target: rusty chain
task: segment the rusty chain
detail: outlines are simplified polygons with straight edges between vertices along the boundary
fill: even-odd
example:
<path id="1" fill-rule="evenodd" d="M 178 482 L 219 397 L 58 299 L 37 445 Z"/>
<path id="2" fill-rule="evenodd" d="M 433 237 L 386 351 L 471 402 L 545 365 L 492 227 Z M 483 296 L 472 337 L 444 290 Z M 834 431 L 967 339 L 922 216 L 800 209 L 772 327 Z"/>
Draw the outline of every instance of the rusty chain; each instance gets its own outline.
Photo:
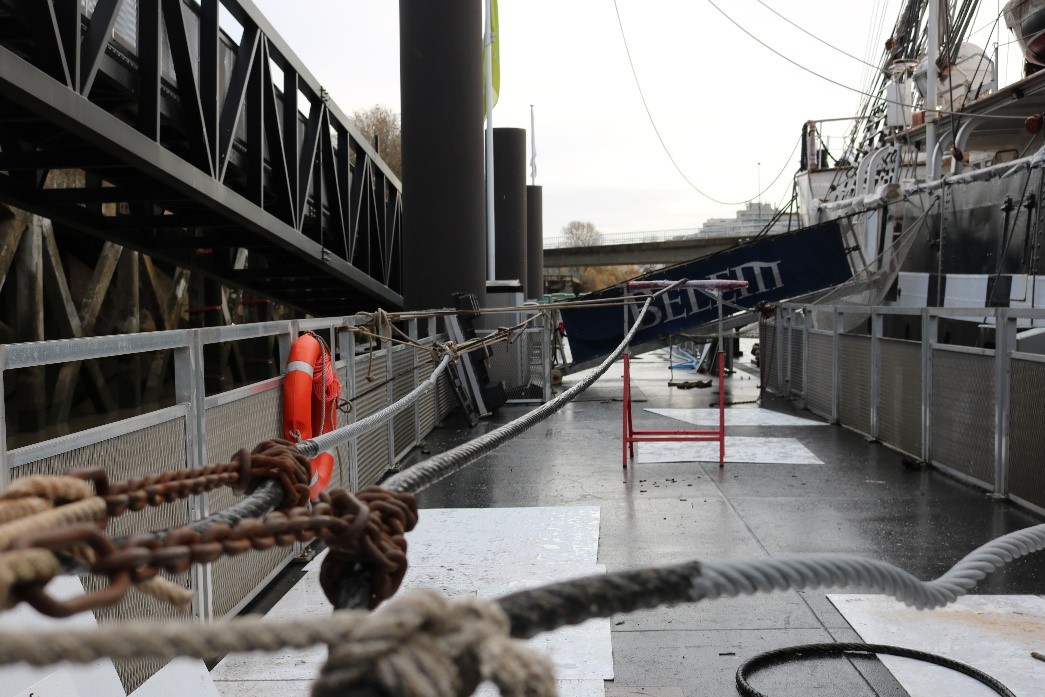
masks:
<path id="1" fill-rule="evenodd" d="M 117 516 L 129 511 L 139 511 L 149 506 L 157 506 L 227 486 L 244 493 L 251 493 L 265 479 L 279 479 L 285 493 L 280 509 L 286 509 L 307 504 L 310 463 L 288 440 L 274 439 L 262 442 L 250 452 L 243 448 L 234 455 L 231 462 L 210 465 L 200 468 L 170 471 L 110 484 L 106 472 L 100 468 L 73 472 L 69 475 L 93 482 L 97 494 L 106 501 L 109 516 Z"/>
<path id="2" fill-rule="evenodd" d="M 370 486 L 355 495 L 341 489 L 325 495 L 312 507 L 294 507 L 285 512 L 274 511 L 260 519 L 244 520 L 234 526 L 219 524 L 200 532 L 185 527 L 173 529 L 162 540 L 148 533 L 130 536 L 116 543 L 96 526 L 86 522 L 58 530 L 43 531 L 22 536 L 11 549 L 45 549 L 57 554 L 68 554 L 78 547 L 87 546 L 93 555 L 87 571 L 109 578 L 108 587 L 69 601 L 58 601 L 45 594 L 42 583 L 19 587 L 20 597 L 42 613 L 58 618 L 118 602 L 132 585 L 154 578 L 159 572 L 180 573 L 190 568 L 193 563 L 210 563 L 224 556 L 233 556 L 252 550 L 259 551 L 320 538 L 332 549 L 322 567 L 321 582 L 327 588 L 347 564 L 364 563 L 371 571 L 370 606 L 375 606 L 396 592 L 406 571 L 406 533 L 418 522 L 415 497 Z"/>
<path id="3" fill-rule="evenodd" d="M 340 580 L 358 567 L 367 568 L 370 573 L 370 587 L 369 606 L 371 610 L 398 590 L 407 569 L 407 545 L 405 534 L 414 528 L 418 519 L 416 500 L 412 494 L 391 491 L 377 487 L 368 487 L 354 495 L 344 490 L 334 490 L 329 497 L 329 504 L 334 514 L 345 520 L 351 518 L 352 524 L 327 541 L 329 549 L 321 567 L 320 584 L 331 603 L 336 607 Z"/>
<path id="4" fill-rule="evenodd" d="M 372 606 L 391 596 L 398 588 L 406 569 L 406 533 L 417 523 L 417 506 L 412 496 L 371 487 L 355 495 L 340 489 L 308 506 L 308 462 L 289 441 L 273 440 L 264 442 L 250 452 L 241 449 L 230 462 L 111 483 L 103 469 L 76 471 L 67 476 L 93 484 L 96 500 L 104 501 L 104 513 L 91 522 L 80 522 L 62 527 L 24 532 L 10 542 L 8 550 L 45 549 L 60 558 L 73 558 L 87 572 L 109 578 L 107 587 L 70 600 L 56 600 L 43 590 L 50 576 L 17 586 L 13 594 L 46 615 L 61 617 L 113 604 L 122 599 L 131 586 L 155 578 L 160 572 L 181 573 L 196 563 L 210 563 L 222 557 L 322 538 L 332 550 L 323 567 L 323 577 L 329 580 L 347 565 L 362 564 L 370 571 L 370 597 Z M 215 524 L 199 532 L 186 526 L 170 530 L 162 536 L 147 532 L 114 540 L 103 531 L 109 518 L 228 486 L 248 493 L 266 479 L 278 479 L 286 493 L 280 509 L 257 519 L 242 520 L 235 525 Z M 48 482 L 38 482 L 36 489 L 47 488 Z"/>

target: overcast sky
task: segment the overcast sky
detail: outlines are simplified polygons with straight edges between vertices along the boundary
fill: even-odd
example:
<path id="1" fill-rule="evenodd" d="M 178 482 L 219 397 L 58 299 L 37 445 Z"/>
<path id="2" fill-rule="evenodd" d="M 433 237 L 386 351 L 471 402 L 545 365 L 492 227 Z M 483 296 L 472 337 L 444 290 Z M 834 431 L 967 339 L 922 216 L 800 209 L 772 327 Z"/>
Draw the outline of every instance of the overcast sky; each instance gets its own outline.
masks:
<path id="1" fill-rule="evenodd" d="M 775 205 L 787 200 L 799 157 L 795 149 L 804 121 L 854 115 L 861 96 L 813 75 L 776 55 L 739 30 L 707 0 L 617 0 L 621 25 L 612 0 L 500 0 L 501 95 L 494 113 L 494 126 L 530 128 L 530 104 L 536 112 L 537 183 L 544 186 L 544 232 L 553 238 L 569 220 L 588 220 L 606 233 L 698 227 L 708 217 L 731 217 L 740 205 L 719 204 L 696 192 L 676 169 L 660 143 L 640 98 L 621 34 L 622 27 L 649 110 L 671 156 L 694 186 L 725 203 L 751 199 L 783 170 L 784 174 L 761 199 Z M 346 113 L 381 103 L 400 111 L 397 0 L 253 0 Z M 832 45 L 875 64 L 903 1 L 893 0 L 713 0 L 738 23 L 788 58 L 825 77 L 857 89 L 867 85 L 871 68 L 816 41 L 772 13 L 767 6 Z M 973 27 L 986 27 L 972 37 L 982 46 L 1000 42 L 1002 77 L 1020 68 L 1005 22 L 993 29 L 1001 3 L 985 1 Z"/>

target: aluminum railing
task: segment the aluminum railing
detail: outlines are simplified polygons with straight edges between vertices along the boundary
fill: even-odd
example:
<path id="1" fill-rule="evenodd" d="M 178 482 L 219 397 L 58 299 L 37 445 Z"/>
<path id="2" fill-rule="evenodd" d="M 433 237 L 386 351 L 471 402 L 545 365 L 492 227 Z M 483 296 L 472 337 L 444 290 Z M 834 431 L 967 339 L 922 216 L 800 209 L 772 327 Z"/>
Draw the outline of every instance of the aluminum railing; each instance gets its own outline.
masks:
<path id="1" fill-rule="evenodd" d="M 774 393 L 791 398 L 813 412 L 1000 497 L 1008 498 L 1040 514 L 1045 514 L 1045 463 L 1039 455 L 1045 450 L 1045 413 L 1040 406 L 1045 390 L 1045 355 L 1016 351 L 1018 324 L 1045 319 L 1045 310 L 1005 308 L 946 308 L 836 307 L 784 303 L 761 331 L 762 382 Z M 985 348 L 956 345 L 939 336 L 941 322 L 951 320 L 972 323 L 987 340 Z M 915 328 L 916 342 L 891 336 L 903 326 Z"/>
<path id="2" fill-rule="evenodd" d="M 229 460 L 240 447 L 250 448 L 265 439 L 282 436 L 282 375 L 215 394 L 205 395 L 205 346 L 270 337 L 276 342 L 280 365 L 284 367 L 292 340 L 303 331 L 315 331 L 334 349 L 335 366 L 352 410 L 339 418 L 343 424 L 374 412 L 411 390 L 432 372 L 427 354 L 404 345 L 381 348 L 359 346 L 351 328 L 363 320 L 345 317 L 266 323 L 19 344 L 0 345 L 0 390 L 11 371 L 64 363 L 162 351 L 173 351 L 174 404 L 85 430 L 9 449 L 7 404 L 0 403 L 0 487 L 12 477 L 38 473 L 57 474 L 81 467 L 104 467 L 113 481 Z M 373 431 L 355 437 L 335 454 L 336 469 L 331 485 L 356 489 L 373 483 L 425 437 L 456 403 L 446 380 L 417 403 Z M 299 551 L 277 548 L 266 552 L 223 559 L 211 565 L 196 565 L 191 572 L 170 578 L 193 590 L 193 617 L 203 620 L 219 619 L 239 612 Z M 239 498 L 228 489 L 113 519 L 109 526 L 111 534 L 124 535 L 182 525 L 227 507 Z M 97 612 L 100 622 L 176 616 L 170 608 L 135 593 L 117 607 Z M 117 666 L 126 686 L 139 685 L 163 663 L 139 663 Z M 440 337 L 435 318 L 420 325 L 416 319 L 406 323 L 412 337 Z M 85 577 L 84 584 L 90 589 L 96 581 Z"/>

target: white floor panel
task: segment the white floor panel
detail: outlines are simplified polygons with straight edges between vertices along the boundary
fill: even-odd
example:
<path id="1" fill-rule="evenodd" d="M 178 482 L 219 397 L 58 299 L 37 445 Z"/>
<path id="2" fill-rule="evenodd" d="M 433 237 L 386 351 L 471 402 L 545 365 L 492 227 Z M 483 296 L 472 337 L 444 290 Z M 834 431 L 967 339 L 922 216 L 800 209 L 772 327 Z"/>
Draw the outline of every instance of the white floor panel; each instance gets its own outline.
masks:
<path id="1" fill-rule="evenodd" d="M 830 594 L 828 598 L 865 642 L 903 646 L 946 656 L 977 668 L 997 679 L 1019 697 L 1039 697 L 1045 693 L 1045 663 L 1031 657 L 1031 651 L 1045 652 L 1045 597 L 1029 595 L 1017 596 L 965 596 L 949 606 L 929 611 L 919 611 L 887 596 Z M 881 660 L 912 697 L 973 696 L 995 694 L 971 678 L 938 666 L 899 657 L 881 656 Z"/>
<path id="2" fill-rule="evenodd" d="M 558 679 L 557 684 L 559 697 L 605 697 L 605 687 L 603 680 L 566 680 Z M 475 692 L 475 697 L 499 697 L 500 693 L 492 683 L 485 683 Z"/>
<path id="3" fill-rule="evenodd" d="M 790 464 L 825 464 L 795 438 L 784 438 L 733 437 L 727 435 L 725 443 L 725 463 Z M 641 442 L 636 444 L 636 463 L 707 462 L 717 463 L 719 459 L 719 444 L 715 442 Z"/>
<path id="4" fill-rule="evenodd" d="M 759 408 L 731 408 L 725 410 L 725 421 L 727 426 L 825 426 L 830 425 L 825 422 Z M 695 425 L 708 426 L 717 426 L 719 422 L 719 411 L 715 408 L 688 409 L 668 408 L 645 408 L 646 411 Z"/>
<path id="5" fill-rule="evenodd" d="M 219 692 L 203 661 L 199 659 L 182 657 L 172 660 L 133 692 L 130 697 L 219 697 Z"/>
<path id="6" fill-rule="evenodd" d="M 122 697 L 126 694 L 111 660 L 101 659 L 85 665 L 62 663 L 50 666 L 36 667 L 22 663 L 0 666 L 0 697 L 31 697 L 35 695 L 61 695 L 71 697 Z M 3 613 L 0 617 L 0 631 L 16 633 L 22 631 L 58 631 L 98 627 L 92 611 L 81 612 L 65 619 L 56 619 L 42 615 L 25 603 Z M 78 576 L 57 576 L 46 587 L 47 592 L 58 600 L 65 600 L 84 595 L 84 590 Z"/>
<path id="7" fill-rule="evenodd" d="M 525 588 L 574 577 L 605 572 L 605 567 L 596 564 L 599 532 L 599 507 L 579 507 L 488 509 L 423 509 L 418 527 L 408 535 L 410 565 L 402 588 L 430 587 L 452 597 L 495 597 Z M 534 638 L 530 644 L 554 659 L 560 692 L 564 697 L 603 697 L 603 680 L 613 678 L 609 619 L 601 619 Z M 211 673 L 222 695 L 227 697 L 307 694 L 307 686 L 326 658 L 325 646 L 302 651 L 283 652 L 279 655 L 249 654 L 226 657 Z M 317 583 L 322 553 L 306 567 L 306 575 L 265 615 L 272 619 L 329 615 L 330 607 Z"/>

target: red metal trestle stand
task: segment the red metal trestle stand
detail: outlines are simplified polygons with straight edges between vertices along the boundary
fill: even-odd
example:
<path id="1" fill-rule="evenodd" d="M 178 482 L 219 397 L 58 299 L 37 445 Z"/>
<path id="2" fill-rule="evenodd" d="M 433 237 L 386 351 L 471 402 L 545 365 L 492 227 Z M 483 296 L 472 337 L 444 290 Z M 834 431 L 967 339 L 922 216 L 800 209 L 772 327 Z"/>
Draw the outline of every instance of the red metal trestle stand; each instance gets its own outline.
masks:
<path id="1" fill-rule="evenodd" d="M 623 442 L 622 463 L 626 470 L 630 458 L 635 458 L 635 442 L 675 442 L 680 441 L 719 442 L 719 465 L 724 467 L 725 449 L 725 388 L 724 384 L 725 370 L 725 353 L 720 350 L 716 355 L 719 388 L 718 395 L 719 424 L 717 429 L 657 430 L 634 429 L 630 383 L 630 353 L 624 353 L 623 396 Z"/>

